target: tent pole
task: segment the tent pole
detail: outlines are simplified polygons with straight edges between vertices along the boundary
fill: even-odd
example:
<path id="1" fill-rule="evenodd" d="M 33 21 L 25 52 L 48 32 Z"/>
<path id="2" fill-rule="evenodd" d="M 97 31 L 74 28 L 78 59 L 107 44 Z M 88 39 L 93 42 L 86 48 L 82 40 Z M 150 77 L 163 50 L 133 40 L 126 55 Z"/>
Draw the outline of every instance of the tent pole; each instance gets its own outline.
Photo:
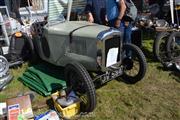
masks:
<path id="1" fill-rule="evenodd" d="M 174 23 L 174 4 L 173 0 L 170 0 L 170 5 L 171 17 L 171 21 L 173 25 Z"/>

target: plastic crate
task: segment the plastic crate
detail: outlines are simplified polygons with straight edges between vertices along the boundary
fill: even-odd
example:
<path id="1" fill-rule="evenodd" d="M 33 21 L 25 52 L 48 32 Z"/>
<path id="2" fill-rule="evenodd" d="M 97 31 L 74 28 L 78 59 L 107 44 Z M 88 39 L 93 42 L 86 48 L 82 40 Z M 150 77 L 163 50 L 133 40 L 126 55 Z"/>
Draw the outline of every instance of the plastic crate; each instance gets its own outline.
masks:
<path id="1" fill-rule="evenodd" d="M 58 92 L 55 93 L 51 95 L 51 96 L 53 100 L 55 108 L 57 109 L 57 111 L 61 113 L 63 117 L 68 118 L 70 118 L 76 115 L 80 112 L 80 101 L 77 102 L 72 104 L 73 105 L 68 106 L 64 108 L 62 108 L 60 104 L 57 103 L 56 99 L 58 98 L 59 94 Z"/>

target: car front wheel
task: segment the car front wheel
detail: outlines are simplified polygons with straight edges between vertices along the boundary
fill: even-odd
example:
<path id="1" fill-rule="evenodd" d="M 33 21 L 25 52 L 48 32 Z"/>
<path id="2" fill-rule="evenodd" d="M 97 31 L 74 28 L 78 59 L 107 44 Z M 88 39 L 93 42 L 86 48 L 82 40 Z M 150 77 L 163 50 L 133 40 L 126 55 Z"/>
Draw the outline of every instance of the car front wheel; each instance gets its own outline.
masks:
<path id="1" fill-rule="evenodd" d="M 143 79 L 143 78 L 145 75 L 147 67 L 147 64 L 146 59 L 143 53 L 140 48 L 139 49 L 136 45 L 130 44 L 124 44 L 123 47 L 123 55 L 124 53 L 122 63 L 124 70 L 124 72 L 122 76 L 120 76 L 124 79 L 122 80 L 128 81 L 128 82 L 133 84 L 134 83 L 138 82 L 139 80 Z"/>
<path id="2" fill-rule="evenodd" d="M 92 112 L 94 109 L 96 105 L 96 96 L 94 83 L 93 83 L 91 78 L 89 74 L 85 68 L 80 64 L 75 62 L 68 64 L 65 68 L 65 79 L 67 83 L 67 88 L 74 91 L 79 98 L 80 98 L 81 102 L 80 107 L 81 105 L 81 111 L 84 112 Z"/>

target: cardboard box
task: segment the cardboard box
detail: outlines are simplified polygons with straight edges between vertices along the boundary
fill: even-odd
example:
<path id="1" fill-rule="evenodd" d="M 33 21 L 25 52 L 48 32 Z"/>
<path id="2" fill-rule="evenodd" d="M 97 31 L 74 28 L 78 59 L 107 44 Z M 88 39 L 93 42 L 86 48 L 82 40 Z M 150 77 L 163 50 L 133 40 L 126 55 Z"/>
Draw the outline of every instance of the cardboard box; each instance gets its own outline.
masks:
<path id="1" fill-rule="evenodd" d="M 12 98 L 7 100 L 8 116 L 8 120 L 18 120 L 18 116 L 21 115 L 26 118 L 28 118 L 28 119 L 33 117 L 34 116 L 33 113 L 31 103 L 30 96 L 28 95 L 24 95 L 26 96 L 15 97 L 17 98 Z"/>

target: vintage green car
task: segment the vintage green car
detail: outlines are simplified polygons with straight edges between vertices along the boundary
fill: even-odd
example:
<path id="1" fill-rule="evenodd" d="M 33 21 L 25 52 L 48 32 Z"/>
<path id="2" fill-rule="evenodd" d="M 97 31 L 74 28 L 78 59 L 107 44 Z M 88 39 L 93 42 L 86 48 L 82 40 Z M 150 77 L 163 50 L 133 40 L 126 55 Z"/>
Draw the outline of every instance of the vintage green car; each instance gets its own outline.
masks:
<path id="1" fill-rule="evenodd" d="M 82 100 L 81 105 L 81 111 L 85 112 L 89 112 L 93 111 L 96 105 L 96 100 L 95 85 L 99 85 L 114 79 L 121 77 L 125 82 L 134 83 L 140 80 L 145 76 L 147 65 L 145 57 L 142 51 L 136 46 L 132 44 L 123 44 L 122 35 L 120 31 L 116 29 L 105 26 L 87 22 L 85 21 L 72 21 L 64 20 L 64 21 L 56 19 L 57 20 L 50 21 L 36 22 L 32 24 L 33 32 L 32 36 L 35 49 L 42 60 L 57 66 L 61 66 L 65 68 L 64 71 L 66 81 L 69 89 L 73 89 L 76 93 Z M 130 57 L 125 54 L 128 52 L 132 53 Z"/>

